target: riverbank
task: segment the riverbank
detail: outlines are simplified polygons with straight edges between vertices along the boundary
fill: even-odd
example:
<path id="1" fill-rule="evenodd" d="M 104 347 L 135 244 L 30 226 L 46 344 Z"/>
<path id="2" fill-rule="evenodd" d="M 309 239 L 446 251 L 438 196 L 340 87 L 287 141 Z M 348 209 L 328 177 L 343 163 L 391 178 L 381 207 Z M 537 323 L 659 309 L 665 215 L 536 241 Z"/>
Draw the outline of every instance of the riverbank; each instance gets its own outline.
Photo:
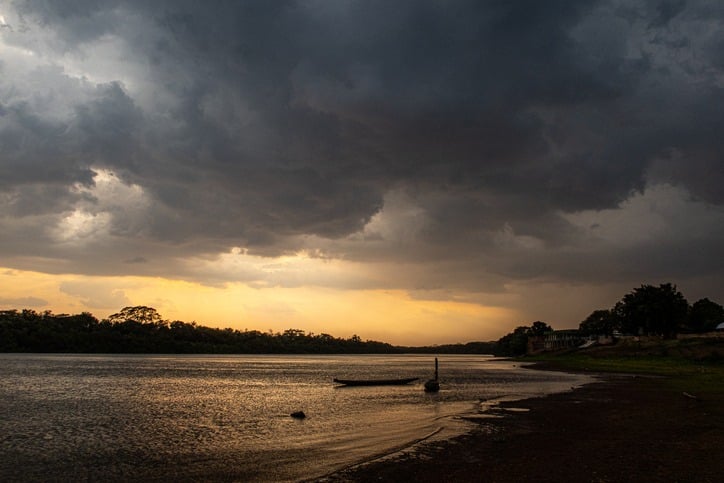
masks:
<path id="1" fill-rule="evenodd" d="M 626 375 L 600 375 L 600 381 L 566 393 L 502 404 L 489 418 L 480 419 L 478 427 L 470 434 L 441 443 L 425 445 L 387 460 L 369 463 L 340 472 L 327 479 L 332 482 L 378 482 L 382 481 L 455 482 L 479 481 L 496 482 L 548 481 L 553 482 L 604 482 L 647 481 L 716 482 L 724 472 L 724 396 L 720 387 L 704 387 L 699 394 L 682 391 L 680 381 L 672 381 L 665 377 Z"/>

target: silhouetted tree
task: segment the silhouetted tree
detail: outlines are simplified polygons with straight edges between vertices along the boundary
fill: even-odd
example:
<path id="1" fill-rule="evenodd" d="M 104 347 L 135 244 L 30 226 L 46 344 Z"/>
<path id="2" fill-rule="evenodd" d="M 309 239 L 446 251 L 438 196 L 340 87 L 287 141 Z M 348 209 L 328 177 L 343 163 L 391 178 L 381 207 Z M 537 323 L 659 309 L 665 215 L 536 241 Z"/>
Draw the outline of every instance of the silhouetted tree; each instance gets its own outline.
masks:
<path id="1" fill-rule="evenodd" d="M 519 326 L 512 332 L 504 336 L 498 340 L 495 354 L 503 356 L 517 356 L 525 354 L 527 351 L 527 344 L 530 327 L 524 326 Z"/>
<path id="2" fill-rule="evenodd" d="M 285 337 L 294 339 L 295 338 L 303 337 L 305 336 L 305 332 L 304 330 L 296 329 L 287 329 L 281 334 Z"/>
<path id="3" fill-rule="evenodd" d="M 724 307 L 716 303 L 711 301 L 707 298 L 703 298 L 694 303 L 689 310 L 688 323 L 688 328 L 695 332 L 702 332 L 713 331 L 719 323 L 724 322 Z"/>
<path id="4" fill-rule="evenodd" d="M 678 291 L 674 285 L 668 283 L 657 286 L 644 285 L 625 295 L 621 301 L 617 303 L 613 310 L 615 316 L 623 331 L 628 333 L 644 335 L 660 335 L 668 338 L 676 334 L 678 328 L 685 324 L 688 313 L 688 303 L 682 294 Z"/>
<path id="5" fill-rule="evenodd" d="M 147 324 L 167 326 L 168 325 L 162 318 L 155 308 L 144 306 L 130 306 L 128 307 L 124 307 L 120 312 L 113 314 L 108 317 L 108 320 L 112 323 L 135 322 L 141 324 Z"/>
<path id="6" fill-rule="evenodd" d="M 553 331 L 552 327 L 545 323 L 541 321 L 535 321 L 527 331 L 528 335 L 533 337 L 542 336 L 547 333 Z"/>
<path id="7" fill-rule="evenodd" d="M 585 320 L 580 323 L 579 328 L 581 335 L 603 335 L 612 336 L 615 330 L 619 330 L 617 318 L 614 315 L 611 310 L 594 310 Z"/>

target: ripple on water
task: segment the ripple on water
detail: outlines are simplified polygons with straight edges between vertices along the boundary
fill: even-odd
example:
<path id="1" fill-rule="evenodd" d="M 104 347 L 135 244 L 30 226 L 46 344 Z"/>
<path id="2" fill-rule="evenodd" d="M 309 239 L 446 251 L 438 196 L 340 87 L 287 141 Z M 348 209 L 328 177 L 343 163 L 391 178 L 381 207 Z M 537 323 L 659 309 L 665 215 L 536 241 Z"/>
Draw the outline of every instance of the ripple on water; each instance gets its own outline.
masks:
<path id="1" fill-rule="evenodd" d="M 483 357 L 440 357 L 443 390 L 434 396 L 424 393 L 421 384 L 397 387 L 335 388 L 332 377 L 425 377 L 431 370 L 430 356 L 239 356 L 235 357 L 0 355 L 0 478 L 5 481 L 43 481 L 48 479 L 120 481 L 157 479 L 182 481 L 207 480 L 282 481 L 317 475 L 408 443 L 443 427 L 458 431 L 465 422 L 452 416 L 474 410 L 479 399 L 512 394 L 527 396 L 565 389 L 582 381 L 574 376 L 529 371 Z M 288 414 L 302 409 L 309 416 L 303 421 L 291 419 Z"/>

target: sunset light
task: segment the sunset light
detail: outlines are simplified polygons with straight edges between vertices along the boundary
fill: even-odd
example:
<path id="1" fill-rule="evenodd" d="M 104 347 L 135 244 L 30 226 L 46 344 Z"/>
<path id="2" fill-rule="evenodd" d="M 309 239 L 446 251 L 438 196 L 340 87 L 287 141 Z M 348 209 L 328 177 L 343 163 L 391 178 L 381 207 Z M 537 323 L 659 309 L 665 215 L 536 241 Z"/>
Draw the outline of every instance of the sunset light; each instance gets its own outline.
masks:
<path id="1" fill-rule="evenodd" d="M 611 2 L 593 6 L 500 10 L 460 5 L 448 10 L 441 4 L 380 9 L 355 2 L 291 2 L 296 6 L 204 6 L 91 2 L 82 6 L 1 0 L 0 5 L 0 209 L 2 288 L 0 308 L 93 314 L 101 319 L 129 305 L 152 305 L 164 318 L 238 329 L 283 331 L 288 328 L 406 344 L 436 344 L 497 339 L 519 326 L 542 321 L 557 329 L 576 328 L 593 310 L 612 306 L 622 294 L 640 284 L 674 283 L 690 298 L 724 298 L 720 253 L 724 243 L 719 124 L 720 64 L 715 56 L 718 18 L 678 5 L 633 7 L 629 16 Z M 552 31 L 538 32 L 512 20 L 523 15 Z M 438 27 L 423 28 L 412 20 L 422 16 Z"/>
<path id="2" fill-rule="evenodd" d="M 256 0 L 231 1 L 125 0 L 0 0 L 0 483 L 61 481 L 217 483 L 350 482 L 716 482 L 724 475 L 724 304 L 724 3 L 720 0 Z"/>

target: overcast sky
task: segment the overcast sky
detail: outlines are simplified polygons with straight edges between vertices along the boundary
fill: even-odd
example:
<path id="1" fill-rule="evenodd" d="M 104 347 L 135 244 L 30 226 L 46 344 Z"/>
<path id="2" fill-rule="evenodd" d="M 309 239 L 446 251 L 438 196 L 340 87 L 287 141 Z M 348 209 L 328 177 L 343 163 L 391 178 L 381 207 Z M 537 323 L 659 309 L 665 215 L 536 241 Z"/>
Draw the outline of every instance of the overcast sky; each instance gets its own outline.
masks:
<path id="1" fill-rule="evenodd" d="M 594 309 L 607 308 L 640 283 L 675 283 L 691 303 L 703 296 L 724 304 L 724 3 L 717 0 L 527 1 L 353 0 L 259 1 L 0 0 L 0 307 L 77 312 L 86 310 L 103 317 L 127 305 L 155 305 L 163 315 L 215 325 L 265 329 L 291 327 L 400 342 L 428 343 L 498 338 L 515 326 L 542 319 L 557 328 L 574 327 Z M 183 305 L 178 283 L 194 294 L 195 314 Z"/>

